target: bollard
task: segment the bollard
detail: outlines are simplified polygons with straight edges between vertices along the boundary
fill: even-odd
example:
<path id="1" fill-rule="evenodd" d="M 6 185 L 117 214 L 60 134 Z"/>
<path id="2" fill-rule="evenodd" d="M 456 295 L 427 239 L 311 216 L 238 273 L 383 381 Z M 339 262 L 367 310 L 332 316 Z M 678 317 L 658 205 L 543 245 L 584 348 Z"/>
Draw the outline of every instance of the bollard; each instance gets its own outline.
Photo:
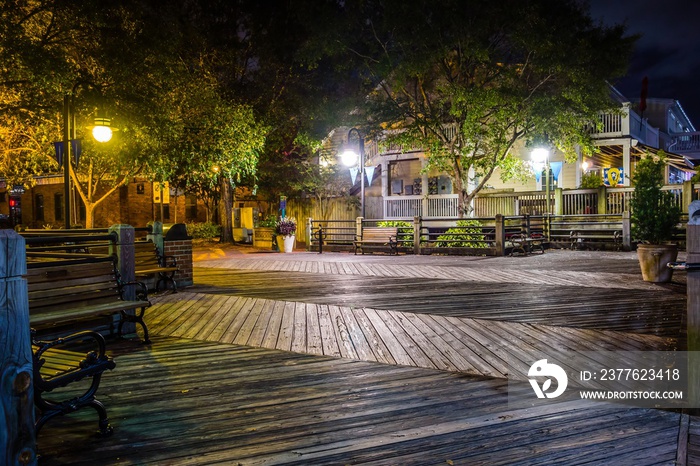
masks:
<path id="1" fill-rule="evenodd" d="M 314 238 L 315 236 L 317 240 L 318 238 L 319 250 L 319 254 L 322 254 L 323 250 L 323 243 L 326 238 L 326 234 L 323 230 L 323 229 L 322 225 L 319 225 L 319 227 L 318 231 L 314 233 Z"/>

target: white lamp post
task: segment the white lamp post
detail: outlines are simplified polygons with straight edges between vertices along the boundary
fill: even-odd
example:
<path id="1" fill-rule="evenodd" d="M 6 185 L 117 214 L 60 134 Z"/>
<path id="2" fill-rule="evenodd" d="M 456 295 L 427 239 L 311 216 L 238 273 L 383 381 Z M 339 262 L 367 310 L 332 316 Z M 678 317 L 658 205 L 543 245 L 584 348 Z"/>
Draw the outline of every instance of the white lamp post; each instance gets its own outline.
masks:
<path id="1" fill-rule="evenodd" d="M 550 179 L 549 172 L 550 174 L 549 157 L 549 150 L 544 147 L 537 147 L 532 150 L 531 155 L 533 161 L 537 164 L 544 164 L 545 170 L 546 182 L 546 186 L 545 190 L 546 194 L 546 213 L 549 214 L 550 212 Z"/>
<path id="2" fill-rule="evenodd" d="M 364 170 L 365 160 L 364 139 L 360 132 L 357 128 L 351 128 L 348 133 L 348 145 L 341 155 L 341 161 L 346 166 L 351 167 L 357 163 L 359 175 L 361 179 L 361 215 L 363 219 L 365 216 L 365 179 Z M 353 130 L 356 134 L 358 139 L 359 153 L 356 153 L 349 145 Z"/>

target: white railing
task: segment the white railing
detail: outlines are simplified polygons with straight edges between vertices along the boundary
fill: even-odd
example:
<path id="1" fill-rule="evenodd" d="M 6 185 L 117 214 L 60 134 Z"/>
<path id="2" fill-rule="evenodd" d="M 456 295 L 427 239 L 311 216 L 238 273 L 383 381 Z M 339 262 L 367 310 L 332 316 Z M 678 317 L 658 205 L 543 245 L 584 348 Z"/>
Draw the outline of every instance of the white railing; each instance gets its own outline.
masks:
<path id="1" fill-rule="evenodd" d="M 673 134 L 671 141 L 667 146 L 666 149 L 672 152 L 700 152 L 700 132 L 687 132 L 689 133 Z"/>
<path id="2" fill-rule="evenodd" d="M 599 115 L 599 121 L 602 126 L 600 130 L 595 133 L 605 135 L 622 135 L 622 124 L 623 116 L 619 114 L 603 113 Z"/>
<path id="3" fill-rule="evenodd" d="M 411 219 L 416 216 L 423 216 L 422 211 L 422 196 L 418 195 L 419 196 L 392 196 L 384 198 L 384 219 Z"/>
<path id="4" fill-rule="evenodd" d="M 459 194 L 451 194 L 449 195 L 429 195 L 427 199 L 427 212 L 424 218 L 452 218 L 459 217 Z"/>
<path id="5" fill-rule="evenodd" d="M 392 196 L 384 198 L 384 219 L 411 219 L 418 216 L 428 219 L 443 218 L 454 218 L 459 216 L 459 197 L 456 193 L 446 195 L 431 195 L 424 197 L 419 195 L 413 196 Z"/>

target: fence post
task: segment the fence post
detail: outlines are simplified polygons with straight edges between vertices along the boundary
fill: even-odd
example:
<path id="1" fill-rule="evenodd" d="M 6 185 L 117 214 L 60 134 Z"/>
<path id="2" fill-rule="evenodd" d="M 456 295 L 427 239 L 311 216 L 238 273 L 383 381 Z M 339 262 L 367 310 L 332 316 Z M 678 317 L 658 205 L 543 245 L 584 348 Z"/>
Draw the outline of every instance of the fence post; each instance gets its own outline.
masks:
<path id="1" fill-rule="evenodd" d="M 523 218 L 521 229 L 524 234 L 528 236 L 530 236 L 531 232 L 531 222 L 530 215 L 526 214 Z"/>
<path id="2" fill-rule="evenodd" d="M 313 236 L 312 231 L 312 229 L 313 221 L 311 217 L 308 217 L 307 220 L 306 230 L 305 234 L 305 238 L 307 247 L 307 251 L 311 251 L 311 244 Z"/>
<path id="3" fill-rule="evenodd" d="M 414 216 L 413 227 L 414 252 L 415 255 L 420 255 L 421 253 L 420 237 L 421 237 L 421 216 Z"/>
<path id="4" fill-rule="evenodd" d="M 356 232 L 355 234 L 358 239 L 362 237 L 362 227 L 363 217 L 357 217 L 356 220 Z"/>
<path id="5" fill-rule="evenodd" d="M 26 272 L 25 240 L 13 230 L 5 229 L 0 231 L 0 344 L 3 349 L 0 353 L 1 368 L 0 377 L 0 417 L 4 425 L 0 430 L 0 463 L 8 466 L 37 465 L 34 423 L 35 416 L 32 377 L 32 358 L 27 286 L 26 279 L 22 277 Z"/>
<path id="6" fill-rule="evenodd" d="M 505 256 L 505 227 L 504 216 L 501 214 L 496 214 L 495 219 L 495 240 L 496 256 Z"/>
<path id="7" fill-rule="evenodd" d="M 607 214 L 607 190 L 605 186 L 598 187 L 598 197 L 597 214 Z"/>
<path id="8" fill-rule="evenodd" d="M 563 215 L 563 189 L 561 188 L 556 188 L 554 192 L 554 203 L 555 201 L 554 211 L 555 215 Z"/>
<path id="9" fill-rule="evenodd" d="M 691 204 L 693 200 L 693 181 L 684 181 L 682 187 L 682 211 L 687 213 Z"/>
<path id="10" fill-rule="evenodd" d="M 627 251 L 631 251 L 632 248 L 631 243 L 631 219 L 629 210 L 622 213 L 622 240 L 623 250 Z"/>
<path id="11" fill-rule="evenodd" d="M 135 235 L 134 228 L 129 225 L 118 224 L 110 227 L 108 232 L 117 234 L 117 239 L 115 243 L 110 245 L 110 253 L 116 255 L 118 260 L 118 271 L 123 282 L 133 282 L 135 279 L 135 254 L 134 245 Z M 135 300 L 135 287 L 130 286 L 125 288 L 123 299 L 128 300 Z M 159 222 L 155 222 L 154 227 L 154 232 L 156 226 Z"/>
<path id="12" fill-rule="evenodd" d="M 700 408 L 700 365 L 700 310 L 700 270 L 688 269 L 687 274 L 687 328 L 688 374 L 689 398 L 692 408 Z M 686 250 L 686 264 L 700 263 L 700 201 L 693 201 L 689 207 L 689 220 L 687 226 Z"/>

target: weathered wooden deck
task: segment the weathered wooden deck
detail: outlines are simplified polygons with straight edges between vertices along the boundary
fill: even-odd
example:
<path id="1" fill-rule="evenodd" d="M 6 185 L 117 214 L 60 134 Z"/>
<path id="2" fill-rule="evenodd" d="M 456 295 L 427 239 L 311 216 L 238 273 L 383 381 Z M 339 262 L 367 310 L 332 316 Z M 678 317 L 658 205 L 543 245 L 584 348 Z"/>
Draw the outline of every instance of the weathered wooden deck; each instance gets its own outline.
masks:
<path id="1" fill-rule="evenodd" d="M 440 258 L 298 254 L 289 255 L 251 254 L 197 263 L 194 286 L 184 292 L 161 296 L 147 314 L 150 331 L 157 336 L 152 347 L 122 341 L 112 345 L 118 368 L 106 376 L 100 390 L 116 429 L 113 437 L 88 444 L 84 439 L 95 426 L 93 412 L 76 413 L 68 420 L 55 420 L 46 426 L 39 437 L 42 464 L 630 464 L 698 464 L 700 424 L 696 418 L 669 411 L 625 408 L 588 402 L 563 403 L 544 408 L 514 409 L 507 406 L 507 359 L 513 357 L 524 360 L 554 349 L 657 349 L 684 348 L 681 329 L 685 306 L 683 276 L 666 288 L 642 283 L 633 256 L 622 253 L 571 253 L 562 251 L 521 258 Z"/>

